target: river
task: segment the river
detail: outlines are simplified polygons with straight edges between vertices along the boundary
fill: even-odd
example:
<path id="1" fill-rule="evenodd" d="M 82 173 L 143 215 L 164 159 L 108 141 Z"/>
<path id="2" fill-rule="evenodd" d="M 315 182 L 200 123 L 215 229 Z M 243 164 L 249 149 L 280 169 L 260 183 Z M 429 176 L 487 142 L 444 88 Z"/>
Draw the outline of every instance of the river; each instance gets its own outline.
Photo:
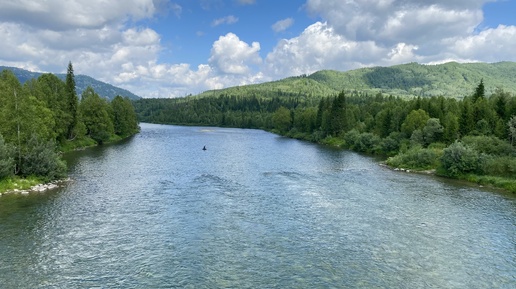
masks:
<path id="1" fill-rule="evenodd" d="M 376 160 L 358 154 L 282 137 L 258 130 L 169 126 L 165 125 L 143 124 L 141 133 L 123 142 L 71 153 L 66 156 L 72 181 L 62 188 L 42 194 L 0 196 L 0 288 L 354 288 L 516 288 L 516 196 L 436 177 L 396 172 L 380 166 Z"/>

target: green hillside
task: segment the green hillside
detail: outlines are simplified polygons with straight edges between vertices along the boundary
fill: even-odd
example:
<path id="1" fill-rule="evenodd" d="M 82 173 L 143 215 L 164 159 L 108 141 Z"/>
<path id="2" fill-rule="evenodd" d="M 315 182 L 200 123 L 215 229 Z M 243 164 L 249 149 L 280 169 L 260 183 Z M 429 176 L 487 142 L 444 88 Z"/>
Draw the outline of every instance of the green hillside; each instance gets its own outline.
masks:
<path id="1" fill-rule="evenodd" d="M 292 77 L 277 81 L 258 84 L 234 87 L 218 90 L 213 90 L 202 93 L 197 97 L 204 97 L 224 95 L 249 95 L 254 93 L 263 97 L 270 95 L 278 95 L 327 96 L 342 91 L 360 91 L 372 94 L 381 93 L 398 96 L 443 96 L 457 98 L 462 98 L 473 93 L 475 87 L 483 78 L 486 87 L 486 91 L 488 95 L 500 88 L 508 92 L 516 93 L 516 63 L 512 62 L 486 63 L 468 63 L 462 64 L 454 62 L 436 65 L 426 65 L 411 63 L 388 67 L 381 67 L 363 68 L 345 72 L 330 70 L 319 71 L 307 76 Z"/>
<path id="2" fill-rule="evenodd" d="M 96 93 L 105 98 L 110 100 L 114 99 L 118 95 L 135 100 L 142 98 L 129 91 L 95 79 L 91 77 L 84 75 L 75 75 L 76 87 L 77 92 L 79 97 L 85 89 L 90 86 L 94 89 Z M 38 72 L 34 72 L 14 67 L 0 66 L 0 72 L 4 70 L 8 70 L 12 71 L 21 83 L 25 83 L 27 81 L 31 79 L 36 79 L 44 73 Z M 66 74 L 54 74 L 59 78 L 64 81 L 66 77 Z"/>
<path id="3" fill-rule="evenodd" d="M 335 89 L 322 82 L 303 76 L 291 77 L 276 81 L 241 86 L 237 86 L 218 90 L 210 90 L 202 93 L 194 97 L 208 97 L 224 95 L 228 95 L 251 96 L 255 95 L 259 97 L 291 96 L 328 96 L 339 92 Z"/>

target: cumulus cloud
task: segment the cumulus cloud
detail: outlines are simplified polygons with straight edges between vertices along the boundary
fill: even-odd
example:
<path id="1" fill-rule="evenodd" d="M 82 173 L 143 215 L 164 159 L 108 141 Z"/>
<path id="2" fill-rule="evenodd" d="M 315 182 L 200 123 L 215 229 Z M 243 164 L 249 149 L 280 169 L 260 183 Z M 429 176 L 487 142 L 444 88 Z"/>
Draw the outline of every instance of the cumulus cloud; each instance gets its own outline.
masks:
<path id="1" fill-rule="evenodd" d="M 239 19 L 236 17 L 232 15 L 230 15 L 228 16 L 216 19 L 212 22 L 212 26 L 218 26 L 224 24 L 233 24 L 237 22 L 238 22 Z"/>
<path id="2" fill-rule="evenodd" d="M 329 0 L 308 0 L 306 6 L 307 12 L 323 17 L 340 34 L 351 40 L 360 41 L 372 40 L 380 44 L 389 45 L 402 42 L 420 45 L 439 39 L 454 36 L 465 36 L 471 34 L 475 28 L 482 20 L 482 4 L 488 1 L 455 1 L 433 0 L 422 1 L 414 0 L 367 0 L 359 1 L 353 0 L 349 1 Z"/>
<path id="3" fill-rule="evenodd" d="M 282 77 L 310 73 L 323 69 L 347 70 L 361 67 L 381 65 L 385 66 L 415 61 L 423 63 L 434 63 L 442 61 L 485 61 L 516 60 L 516 55 L 510 51 L 516 44 L 515 26 L 502 26 L 476 32 L 483 19 L 482 6 L 490 0 L 462 0 L 456 1 L 434 0 L 419 1 L 413 0 L 351 0 L 347 1 L 333 0 L 308 0 L 304 8 L 312 15 L 323 18 L 324 22 L 318 22 L 308 27 L 297 37 L 281 40 L 265 59 L 266 74 L 276 77 Z"/>
<path id="4" fill-rule="evenodd" d="M 155 12 L 154 1 L 150 0 L 126 1 L 107 1 L 101 0 L 79 1 L 68 1 L 65 6 L 62 1 L 58 0 L 36 1 L 38 0 L 27 0 L 25 1 L 2 1 L 0 4 L 0 18 L 7 22 L 20 23 L 31 26 L 36 28 L 41 27 L 57 31 L 72 30 L 78 28 L 101 28 L 107 25 L 127 20 L 129 18 L 136 20 L 151 17 Z"/>
<path id="5" fill-rule="evenodd" d="M 184 9 L 173 1 L 165 0 L 106 1 L 102 0 L 72 1 L 64 6 L 60 0 L 26 0 L 22 1 L 0 1 L 0 37 L 2 44 L 0 51 L 0 64 L 20 67 L 36 71 L 63 72 L 71 59 L 77 74 L 85 74 L 125 88 L 145 97 L 176 97 L 207 90 L 271 80 L 294 75 L 307 74 L 323 69 L 346 70 L 368 66 L 385 66 L 415 61 L 423 63 L 440 63 L 446 61 L 485 61 L 516 60 L 513 49 L 516 45 L 516 26 L 501 26 L 487 29 L 480 28 L 483 19 L 482 6 L 491 0 L 345 0 L 308 0 L 304 6 L 308 13 L 322 20 L 306 27 L 302 33 L 292 38 L 280 40 L 262 60 L 260 42 L 244 42 L 234 33 L 225 34 L 213 42 L 209 58 L 202 64 L 193 66 L 187 63 L 162 63 L 159 58 L 163 50 L 161 36 L 154 29 L 137 26 L 138 20 L 150 19 L 171 12 L 179 19 Z M 284 31 L 293 25 L 294 19 L 288 18 L 277 22 L 270 27 L 277 32 Z M 200 0 L 203 9 L 218 9 L 225 3 L 218 0 Z M 236 23 L 238 17 L 230 15 L 211 22 L 213 26 Z M 249 5 L 257 2 L 253 0 L 233 0 L 235 4 Z M 197 36 L 204 35 L 199 29 Z"/>
<path id="6" fill-rule="evenodd" d="M 287 19 L 280 20 L 273 24 L 272 27 L 273 31 L 277 32 L 281 32 L 284 31 L 293 25 L 294 21 L 293 18 L 285 18 Z"/>
<path id="7" fill-rule="evenodd" d="M 223 73 L 230 74 L 247 74 L 250 70 L 249 65 L 255 65 L 259 64 L 263 61 L 259 55 L 260 45 L 258 42 L 253 42 L 250 46 L 245 42 L 240 40 L 238 36 L 232 33 L 228 33 L 228 34 L 219 38 L 213 45 L 211 52 L 211 56 L 209 59 L 209 63 Z"/>
<path id="8" fill-rule="evenodd" d="M 267 56 L 265 61 L 267 73 L 278 77 L 311 73 L 321 69 L 332 69 L 343 70 L 361 67 L 370 63 L 372 55 L 376 55 L 377 59 L 382 55 L 386 55 L 386 50 L 379 47 L 372 41 L 356 42 L 347 40 L 345 37 L 336 33 L 334 28 L 325 23 L 318 22 L 305 29 L 300 36 L 289 39 L 283 39 Z"/>
<path id="9" fill-rule="evenodd" d="M 445 39 L 443 42 L 449 47 L 444 52 L 459 59 L 484 61 L 485 62 L 494 62 L 502 60 L 509 60 L 516 61 L 516 57 L 514 54 L 514 47 L 516 47 L 516 26 L 510 26 L 500 25 L 500 26 L 482 31 L 480 33 L 471 35 L 466 37 Z"/>

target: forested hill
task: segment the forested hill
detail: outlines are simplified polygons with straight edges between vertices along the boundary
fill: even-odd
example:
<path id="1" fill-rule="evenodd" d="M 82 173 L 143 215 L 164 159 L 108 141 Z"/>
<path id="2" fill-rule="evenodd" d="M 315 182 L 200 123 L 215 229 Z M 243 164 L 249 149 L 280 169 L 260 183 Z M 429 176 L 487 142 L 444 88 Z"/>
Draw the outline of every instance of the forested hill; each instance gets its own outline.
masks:
<path id="1" fill-rule="evenodd" d="M 89 86 L 93 88 L 97 94 L 109 100 L 113 100 L 117 95 L 135 100 L 142 98 L 129 91 L 95 79 L 91 77 L 84 75 L 76 75 L 75 78 L 77 94 L 81 95 L 84 90 Z M 18 79 L 22 84 L 31 79 L 36 79 L 44 73 L 39 72 L 34 72 L 18 68 L 12 67 L 0 66 L 0 72 L 6 69 L 12 71 Z M 64 81 L 66 77 L 66 74 L 54 74 L 59 78 Z"/>
<path id="2" fill-rule="evenodd" d="M 471 94 L 482 78 L 486 86 L 486 93 L 491 95 L 498 87 L 507 92 L 516 93 L 516 62 L 480 63 L 467 63 L 463 64 L 452 62 L 443 64 L 435 65 L 427 65 L 412 63 L 388 67 L 381 67 L 363 68 L 344 72 L 329 70 L 319 71 L 307 76 L 290 77 L 282 80 L 252 85 L 241 86 L 204 92 L 199 97 L 226 95 L 243 95 L 256 94 L 264 96 L 274 94 L 297 95 L 312 96 L 310 95 L 325 96 L 333 95 L 343 91 L 359 91 L 371 94 L 381 93 L 389 95 L 402 96 L 443 96 L 455 98 L 461 98 Z"/>

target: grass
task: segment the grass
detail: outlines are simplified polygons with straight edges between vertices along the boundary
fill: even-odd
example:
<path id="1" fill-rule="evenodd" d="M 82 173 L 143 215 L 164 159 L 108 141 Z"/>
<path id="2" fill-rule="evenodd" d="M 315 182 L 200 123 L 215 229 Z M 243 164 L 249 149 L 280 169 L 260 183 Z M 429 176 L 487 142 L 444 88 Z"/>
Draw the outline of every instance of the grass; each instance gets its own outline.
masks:
<path id="1" fill-rule="evenodd" d="M 77 139 L 72 141 L 66 141 L 62 142 L 60 146 L 60 150 L 63 152 L 67 152 L 88 147 L 96 146 L 97 144 L 94 140 L 88 137 L 84 137 L 84 138 Z"/>
<path id="2" fill-rule="evenodd" d="M 503 189 L 512 193 L 516 193 L 516 180 L 511 178 L 507 178 L 494 176 L 467 174 L 469 175 L 464 175 L 457 177 L 460 179 L 479 184 L 480 185 L 494 187 Z"/>
<path id="3" fill-rule="evenodd" d="M 11 191 L 16 189 L 21 190 L 26 190 L 31 188 L 31 187 L 42 183 L 43 181 L 42 179 L 34 177 L 21 178 L 16 176 L 12 177 L 0 180 L 0 193 Z"/>

